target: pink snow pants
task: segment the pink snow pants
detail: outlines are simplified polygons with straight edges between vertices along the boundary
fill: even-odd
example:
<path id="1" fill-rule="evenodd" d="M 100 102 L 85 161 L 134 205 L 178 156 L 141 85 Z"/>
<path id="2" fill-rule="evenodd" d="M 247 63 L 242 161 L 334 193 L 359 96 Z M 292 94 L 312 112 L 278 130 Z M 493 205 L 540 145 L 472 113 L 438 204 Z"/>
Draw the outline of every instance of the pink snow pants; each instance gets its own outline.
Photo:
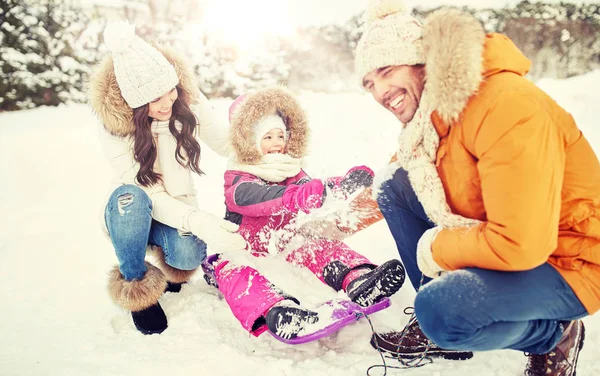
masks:
<path id="1" fill-rule="evenodd" d="M 236 265 L 220 257 L 215 266 L 216 281 L 221 292 L 235 317 L 239 320 L 243 328 L 256 336 L 267 330 L 264 321 L 257 321 L 264 317 L 272 306 L 282 300 L 289 298 L 258 271 L 247 265 Z M 308 242 L 302 247 L 291 252 L 287 256 L 285 260 L 295 265 L 307 268 L 324 283 L 323 271 L 326 266 L 335 261 L 340 262 L 345 266 L 350 269 L 363 265 L 374 266 L 369 260 L 339 241 L 326 239 L 316 239 Z"/>

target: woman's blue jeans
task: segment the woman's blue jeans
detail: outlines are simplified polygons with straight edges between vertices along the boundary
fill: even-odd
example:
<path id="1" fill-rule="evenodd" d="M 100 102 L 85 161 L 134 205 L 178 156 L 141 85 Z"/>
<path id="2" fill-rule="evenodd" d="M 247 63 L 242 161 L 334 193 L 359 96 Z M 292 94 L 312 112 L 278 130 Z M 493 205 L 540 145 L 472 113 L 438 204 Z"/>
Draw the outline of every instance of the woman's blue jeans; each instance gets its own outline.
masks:
<path id="1" fill-rule="evenodd" d="M 385 182 L 378 198 L 378 204 L 394 238 L 401 258 L 413 287 L 418 291 L 415 301 L 415 313 L 423 331 L 436 345 L 449 349 L 471 351 L 478 351 L 498 349 L 513 349 L 538 354 L 545 353 L 555 347 L 562 334 L 561 321 L 577 319 L 586 316 L 587 312 L 573 291 L 556 269 L 547 263 L 528 271 L 508 272 L 470 268 L 447 273 L 434 281 L 424 277 L 421 288 L 422 275 L 417 266 L 416 257 L 417 243 L 423 233 L 435 225 L 428 218 L 410 184 L 406 171 L 398 169 L 392 179 Z"/>
<path id="2" fill-rule="evenodd" d="M 174 268 L 184 270 L 192 270 L 197 268 L 206 256 L 206 243 L 191 234 L 183 232 L 151 219 L 152 205 L 150 198 L 142 189 L 134 185 L 122 185 L 111 194 L 105 210 L 105 220 L 109 234 L 119 262 L 119 268 L 125 280 L 142 279 L 147 269 L 144 263 L 147 245 L 153 245 L 160 246 L 163 250 L 166 263 Z"/>

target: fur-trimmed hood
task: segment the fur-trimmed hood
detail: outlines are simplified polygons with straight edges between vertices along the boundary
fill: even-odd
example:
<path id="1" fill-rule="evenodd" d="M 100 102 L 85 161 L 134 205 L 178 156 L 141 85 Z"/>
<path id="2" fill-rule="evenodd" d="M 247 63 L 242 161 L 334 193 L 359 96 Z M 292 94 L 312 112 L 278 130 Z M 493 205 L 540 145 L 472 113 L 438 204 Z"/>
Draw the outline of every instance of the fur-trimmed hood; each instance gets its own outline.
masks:
<path id="1" fill-rule="evenodd" d="M 270 115 L 276 115 L 281 116 L 287 128 L 288 138 L 285 153 L 295 158 L 303 158 L 306 152 L 309 134 L 305 112 L 291 93 L 282 87 L 275 87 L 266 89 L 247 95 L 243 102 L 236 107 L 231 119 L 231 141 L 237 162 L 251 164 L 256 164 L 262 159 L 262 155 L 256 146 L 255 125 L 262 119 Z"/>
<path id="2" fill-rule="evenodd" d="M 492 34 L 487 36 L 480 22 L 470 14 L 457 9 L 445 8 L 432 13 L 425 19 L 423 31 L 423 47 L 425 56 L 426 76 L 426 83 L 431 97 L 433 108 L 444 122 L 449 125 L 458 120 L 460 114 L 465 108 L 470 97 L 475 94 L 486 77 L 504 71 L 509 71 L 523 75 L 529 70 L 530 63 L 509 39 L 499 34 Z M 492 44 L 502 44 L 503 48 L 499 49 L 488 48 Z M 494 51 L 502 50 L 502 55 L 494 55 Z"/>
<path id="3" fill-rule="evenodd" d="M 90 81 L 89 92 L 89 102 L 95 112 L 102 122 L 105 128 L 110 134 L 121 137 L 131 136 L 135 129 L 133 122 L 133 109 L 127 104 L 123 98 L 115 76 L 112 54 L 109 54 L 96 68 L 94 73 Z M 179 84 L 188 100 L 190 105 L 197 103 L 199 96 L 199 90 L 196 84 L 195 76 L 187 59 L 171 48 L 166 46 L 154 45 L 174 67 L 179 79 Z"/>

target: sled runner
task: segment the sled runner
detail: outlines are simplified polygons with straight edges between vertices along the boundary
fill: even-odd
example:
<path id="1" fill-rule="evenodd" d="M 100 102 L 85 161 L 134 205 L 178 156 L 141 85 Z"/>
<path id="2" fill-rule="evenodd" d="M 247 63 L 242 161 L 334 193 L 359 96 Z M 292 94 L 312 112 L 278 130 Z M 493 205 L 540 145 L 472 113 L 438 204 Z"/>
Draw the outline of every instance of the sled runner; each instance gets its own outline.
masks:
<path id="1" fill-rule="evenodd" d="M 319 312 L 320 319 L 317 323 L 308 325 L 298 336 L 292 339 L 287 339 L 280 337 L 269 331 L 271 335 L 280 341 L 289 344 L 295 345 L 310 342 L 333 334 L 342 328 L 355 322 L 365 316 L 382 310 L 390 306 L 391 302 L 389 298 L 385 298 L 368 307 L 363 307 L 351 301 L 342 299 L 335 299 L 327 302 L 318 307 L 316 311 Z M 323 320 L 327 315 L 327 311 L 331 311 L 329 320 Z"/>

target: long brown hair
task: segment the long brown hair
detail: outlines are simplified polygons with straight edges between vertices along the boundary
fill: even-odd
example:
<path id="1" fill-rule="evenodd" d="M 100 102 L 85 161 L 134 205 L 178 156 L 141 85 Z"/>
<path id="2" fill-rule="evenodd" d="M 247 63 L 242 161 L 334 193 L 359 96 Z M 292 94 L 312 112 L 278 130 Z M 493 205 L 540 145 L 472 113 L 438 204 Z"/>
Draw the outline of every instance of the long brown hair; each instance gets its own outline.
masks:
<path id="1" fill-rule="evenodd" d="M 172 115 L 169 121 L 169 129 L 171 133 L 175 138 L 177 142 L 176 152 L 174 156 L 180 165 L 187 167 L 200 175 L 204 174 L 199 167 L 199 163 L 201 148 L 194 136 L 197 124 L 197 120 L 194 114 L 189 107 L 188 98 L 184 91 L 178 85 L 176 88 L 178 93 L 178 97 L 173 104 L 172 111 Z M 133 122 L 135 126 L 134 139 L 134 157 L 140 166 L 136 176 L 137 183 L 147 187 L 158 183 L 161 179 L 161 175 L 153 171 L 153 167 L 157 157 L 157 150 L 151 130 L 151 126 L 154 119 L 148 116 L 149 112 L 149 105 L 146 104 L 133 110 Z M 177 119 L 182 125 L 181 133 L 176 127 L 175 123 Z M 182 147 L 188 156 L 186 160 L 181 152 Z"/>

